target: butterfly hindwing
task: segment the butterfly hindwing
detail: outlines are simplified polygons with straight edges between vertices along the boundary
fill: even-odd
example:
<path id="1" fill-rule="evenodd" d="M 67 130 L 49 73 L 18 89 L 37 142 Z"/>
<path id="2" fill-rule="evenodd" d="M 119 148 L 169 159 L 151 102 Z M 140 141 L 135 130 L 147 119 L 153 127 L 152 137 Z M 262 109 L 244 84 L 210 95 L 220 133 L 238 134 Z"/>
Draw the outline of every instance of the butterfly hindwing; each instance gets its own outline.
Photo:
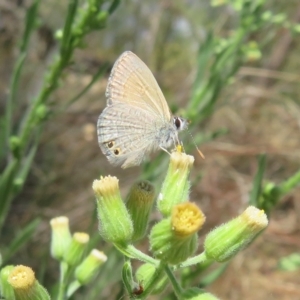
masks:
<path id="1" fill-rule="evenodd" d="M 151 124 L 155 127 L 154 122 L 150 115 L 135 107 L 131 107 L 124 104 L 117 104 L 106 107 L 98 119 L 97 129 L 98 133 L 98 141 L 101 149 L 111 163 L 116 166 L 121 166 L 124 168 L 140 164 L 146 154 L 154 150 L 159 147 L 153 141 L 155 133 L 155 129 L 144 124 Z"/>

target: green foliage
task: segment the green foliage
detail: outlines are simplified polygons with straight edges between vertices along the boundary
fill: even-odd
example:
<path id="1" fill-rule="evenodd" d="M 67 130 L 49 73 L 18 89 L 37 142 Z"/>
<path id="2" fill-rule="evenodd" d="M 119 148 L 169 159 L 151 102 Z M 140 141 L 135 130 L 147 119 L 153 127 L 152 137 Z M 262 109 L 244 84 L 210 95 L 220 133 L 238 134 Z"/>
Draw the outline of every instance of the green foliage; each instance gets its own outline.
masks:
<path id="1" fill-rule="evenodd" d="M 57 39 L 59 35 L 60 50 L 55 57 L 45 72 L 44 80 L 41 88 L 37 96 L 33 98 L 27 112 L 17 124 L 12 124 L 14 111 L 17 109 L 16 94 L 18 90 L 20 78 L 27 54 L 28 46 L 31 35 L 37 24 L 38 10 L 40 4 L 40 0 L 35 0 L 32 5 L 28 8 L 24 33 L 20 46 L 20 55 L 16 62 L 12 77 L 9 97 L 6 105 L 5 118 L 3 122 L 5 135 L 1 136 L 1 148 L 6 150 L 2 152 L 3 159 L 7 162 L 0 178 L 0 233 L 1 231 L 12 202 L 15 197 L 21 190 L 28 175 L 29 170 L 35 155 L 43 125 L 48 116 L 48 102 L 51 95 L 58 87 L 64 71 L 70 64 L 75 49 L 81 46 L 84 36 L 93 31 L 101 29 L 105 26 L 109 13 L 102 8 L 103 2 L 99 0 L 88 1 L 88 6 L 84 9 L 79 8 L 77 0 L 70 0 L 68 10 L 64 27 L 60 34 L 56 34 Z M 88 90 L 103 73 L 106 65 L 97 71 L 97 73 L 89 85 L 77 96 L 69 101 L 70 104 L 76 101 L 88 91 Z M 114 9 L 111 8 L 111 13 L 116 7 L 116 3 L 112 3 Z M 13 133 L 12 129 L 18 127 L 18 131 Z"/>
<path id="2" fill-rule="evenodd" d="M 289 255 L 281 258 L 278 264 L 278 268 L 282 270 L 289 271 L 295 271 L 300 269 L 300 254 L 298 253 L 293 253 Z"/>

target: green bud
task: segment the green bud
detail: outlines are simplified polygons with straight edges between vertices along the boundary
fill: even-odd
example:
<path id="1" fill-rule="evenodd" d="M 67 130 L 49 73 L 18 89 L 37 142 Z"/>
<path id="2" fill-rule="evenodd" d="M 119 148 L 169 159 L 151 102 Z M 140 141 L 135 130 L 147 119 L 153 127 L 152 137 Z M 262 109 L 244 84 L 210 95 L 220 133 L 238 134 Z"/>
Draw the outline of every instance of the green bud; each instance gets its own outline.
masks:
<path id="1" fill-rule="evenodd" d="M 50 221 L 51 229 L 52 229 L 51 236 L 51 253 L 52 257 L 58 260 L 62 260 L 63 257 L 67 250 L 72 239 L 69 227 L 69 219 L 66 217 L 62 216 L 60 217 L 54 218 Z"/>
<path id="2" fill-rule="evenodd" d="M 75 274 L 75 278 L 79 281 L 81 285 L 85 285 L 87 284 L 96 276 L 102 265 L 107 259 L 107 257 L 104 253 L 97 250 L 98 249 L 93 249 L 91 252 L 77 268 L 76 267 Z"/>
<path id="3" fill-rule="evenodd" d="M 261 57 L 261 52 L 256 42 L 255 41 L 251 41 L 246 45 L 245 50 L 245 54 L 248 61 L 256 61 L 260 59 Z"/>
<path id="4" fill-rule="evenodd" d="M 271 182 L 267 182 L 269 183 L 266 183 L 263 189 L 258 202 L 259 208 L 263 209 L 268 214 L 280 199 L 282 195 L 282 191 L 280 185 L 278 186 Z"/>
<path id="5" fill-rule="evenodd" d="M 32 269 L 28 267 L 20 265 L 13 268 L 10 273 L 8 277 L 8 282 L 12 287 L 14 291 L 15 296 L 15 300 L 31 300 L 35 299 L 42 300 L 50 300 L 50 296 L 44 287 L 39 284 L 35 277 L 34 273 Z"/>
<path id="6" fill-rule="evenodd" d="M 131 263 L 128 259 L 126 262 L 125 260 L 122 270 L 122 280 L 126 289 L 129 294 L 130 295 L 131 295 L 134 284 L 134 282 L 132 272 L 132 268 Z"/>
<path id="7" fill-rule="evenodd" d="M 157 276 L 156 273 L 156 268 L 153 264 L 145 263 L 139 267 L 136 272 L 135 275 L 136 280 L 141 283 L 140 285 L 142 286 L 144 290 L 147 289 L 152 280 L 153 276 Z M 161 272 L 157 283 L 153 290 L 152 289 L 151 294 L 159 294 L 163 292 L 168 283 L 168 278 L 165 274 L 164 272 Z"/>
<path id="8" fill-rule="evenodd" d="M 300 33 L 300 24 L 295 24 L 294 26 L 293 24 L 292 30 L 296 33 Z"/>
<path id="9" fill-rule="evenodd" d="M 268 224 L 268 220 L 266 215 L 263 210 L 260 210 L 253 206 L 250 206 L 239 216 L 231 221 L 220 226 L 215 229 L 208 234 L 206 238 L 204 243 L 205 253 L 208 259 L 212 259 L 219 262 L 223 262 L 228 260 L 234 256 L 237 252 L 243 249 L 248 245 L 266 228 Z"/>
<path id="10" fill-rule="evenodd" d="M 184 290 L 182 295 L 182 299 L 187 300 L 217 300 L 220 299 L 216 297 L 212 294 L 205 291 L 205 290 L 194 287 L 192 288 L 191 288 Z"/>
<path id="11" fill-rule="evenodd" d="M 14 291 L 12 287 L 8 282 L 8 279 L 9 275 L 14 268 L 14 266 L 10 265 L 1 269 L 0 274 L 0 286 L 1 296 L 5 299 L 15 300 Z"/>
<path id="12" fill-rule="evenodd" d="M 126 205 L 129 212 L 131 216 L 133 222 L 133 226 L 134 230 L 132 240 L 135 241 L 142 239 L 145 235 L 147 231 L 150 216 L 154 201 L 155 191 L 153 186 L 150 182 L 146 181 L 141 181 L 134 184 L 131 189 L 127 197 L 127 201 Z"/>
<path id="13" fill-rule="evenodd" d="M 54 36 L 56 40 L 62 40 L 63 36 L 63 30 L 61 29 L 59 29 L 55 32 Z"/>
<path id="14" fill-rule="evenodd" d="M 171 217 L 163 220 L 155 225 L 152 229 L 150 235 L 150 242 L 151 250 L 155 257 L 169 264 L 177 264 L 184 261 L 196 251 L 198 242 L 197 232 L 202 226 L 205 220 L 205 217 L 200 209 L 195 204 L 188 202 L 174 206 Z"/>
<path id="15" fill-rule="evenodd" d="M 93 185 L 93 189 L 96 197 L 96 201 L 98 213 L 99 223 L 100 224 L 99 228 L 100 234 L 104 240 L 115 243 L 127 243 L 131 240 L 133 233 L 133 224 L 129 214 L 124 203 L 121 198 L 118 183 L 118 179 L 115 177 L 108 176 L 98 180 L 94 180 Z"/>
<path id="16" fill-rule="evenodd" d="M 84 255 L 88 241 L 89 241 L 89 235 L 85 233 L 74 233 L 71 243 L 70 243 L 68 248 L 65 253 L 63 259 L 68 265 L 73 266 L 77 266 L 81 261 Z"/>
<path id="17" fill-rule="evenodd" d="M 269 10 L 264 12 L 263 12 L 261 16 L 261 19 L 265 21 L 267 21 L 271 20 L 272 16 L 273 18 L 273 13 Z"/>
<path id="18" fill-rule="evenodd" d="M 15 193 L 19 193 L 24 185 L 24 177 L 16 177 L 14 180 L 13 185 L 13 189 Z"/>
<path id="19" fill-rule="evenodd" d="M 19 137 L 15 136 L 11 136 L 9 140 L 10 148 L 12 153 L 15 158 L 20 158 L 20 153 L 21 141 Z"/>
<path id="20" fill-rule="evenodd" d="M 45 120 L 46 117 L 48 113 L 48 109 L 46 105 L 42 104 L 38 106 L 36 110 L 35 114 L 37 121 L 40 121 L 38 122 Z"/>
<path id="21" fill-rule="evenodd" d="M 190 185 L 188 178 L 190 171 L 194 161 L 193 157 L 177 151 L 171 154 L 169 168 L 160 193 L 158 197 L 158 209 L 165 217 L 170 216 L 173 206 L 180 203 L 187 202 Z"/>
<path id="22" fill-rule="evenodd" d="M 286 15 L 283 13 L 278 13 L 280 14 L 273 15 L 272 22 L 273 20 L 273 23 L 277 24 L 284 23 L 282 22 L 286 20 Z"/>
<path id="23" fill-rule="evenodd" d="M 104 11 L 100 11 L 97 16 L 96 19 L 98 21 L 99 25 L 102 25 L 103 26 L 107 20 L 109 14 L 107 13 L 109 12 Z"/>

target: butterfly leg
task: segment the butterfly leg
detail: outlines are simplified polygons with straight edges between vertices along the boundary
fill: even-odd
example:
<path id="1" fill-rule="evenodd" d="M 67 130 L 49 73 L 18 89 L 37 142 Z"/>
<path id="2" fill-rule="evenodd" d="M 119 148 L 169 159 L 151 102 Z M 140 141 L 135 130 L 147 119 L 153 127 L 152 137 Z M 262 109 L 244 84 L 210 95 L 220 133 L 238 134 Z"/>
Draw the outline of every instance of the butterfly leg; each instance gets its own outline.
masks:
<path id="1" fill-rule="evenodd" d="M 170 155 L 172 154 L 166 149 L 161 146 L 159 146 L 160 148 L 161 149 Z"/>

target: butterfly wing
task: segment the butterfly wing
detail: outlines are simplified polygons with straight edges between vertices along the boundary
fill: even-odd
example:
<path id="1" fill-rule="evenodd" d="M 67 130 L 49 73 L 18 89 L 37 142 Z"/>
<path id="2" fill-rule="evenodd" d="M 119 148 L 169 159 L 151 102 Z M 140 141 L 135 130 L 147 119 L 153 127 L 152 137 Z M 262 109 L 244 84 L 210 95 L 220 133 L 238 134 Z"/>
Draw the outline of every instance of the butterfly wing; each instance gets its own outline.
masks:
<path id="1" fill-rule="evenodd" d="M 161 127 L 159 120 L 154 120 L 151 114 L 144 110 L 138 107 L 132 106 L 122 103 L 118 103 L 107 106 L 99 117 L 97 127 L 99 144 L 102 151 L 113 166 L 121 166 L 122 168 L 126 168 L 139 165 L 145 156 L 149 153 L 157 149 L 159 144 L 156 138 L 157 134 L 157 128 Z"/>
<path id="2" fill-rule="evenodd" d="M 159 87 L 152 73 L 143 61 L 130 51 L 125 51 L 119 58 L 113 66 L 106 91 L 107 103 L 108 106 L 113 104 L 115 105 L 119 103 L 127 104 L 134 107 L 138 107 L 146 111 L 150 114 L 157 118 L 159 117 L 163 120 L 167 121 L 171 121 L 171 114 L 167 103 L 160 88 Z"/>

